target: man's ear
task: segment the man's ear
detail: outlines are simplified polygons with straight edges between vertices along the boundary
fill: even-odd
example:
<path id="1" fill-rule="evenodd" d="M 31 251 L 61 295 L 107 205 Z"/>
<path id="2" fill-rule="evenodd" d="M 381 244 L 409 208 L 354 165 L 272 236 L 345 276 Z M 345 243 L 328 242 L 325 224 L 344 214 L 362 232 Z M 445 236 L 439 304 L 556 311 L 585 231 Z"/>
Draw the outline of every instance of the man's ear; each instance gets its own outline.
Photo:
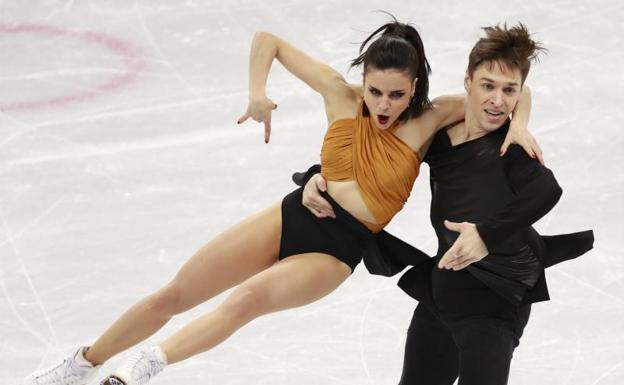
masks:
<path id="1" fill-rule="evenodd" d="M 464 88 L 467 93 L 470 94 L 471 80 L 471 79 L 467 71 L 466 72 L 464 78 Z"/>

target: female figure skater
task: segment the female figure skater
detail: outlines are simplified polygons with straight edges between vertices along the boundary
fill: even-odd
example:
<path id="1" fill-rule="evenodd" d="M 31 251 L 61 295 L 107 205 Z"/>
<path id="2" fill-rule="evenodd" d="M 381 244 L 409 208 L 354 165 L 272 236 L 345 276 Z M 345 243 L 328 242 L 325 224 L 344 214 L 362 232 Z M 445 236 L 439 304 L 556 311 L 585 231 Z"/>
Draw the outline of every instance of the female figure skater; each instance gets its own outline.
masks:
<path id="1" fill-rule="evenodd" d="M 282 201 L 228 229 L 207 244 L 188 260 L 171 282 L 135 304 L 89 347 L 84 347 L 58 365 L 31 375 L 25 380 L 28 385 L 82 385 L 87 383 L 103 362 L 149 337 L 176 315 L 202 303 L 229 288 L 239 285 L 217 308 L 193 321 L 160 344 L 135 352 L 116 370 L 102 381 L 103 385 L 143 385 L 165 367 L 210 349 L 223 341 L 241 327 L 261 315 L 311 303 L 332 292 L 348 277 L 359 262 L 366 243 L 403 207 L 418 173 L 420 160 L 418 152 L 438 129 L 464 117 L 463 97 L 446 97 L 430 103 L 427 96 L 429 67 L 419 34 L 414 28 L 395 21 L 381 27 L 365 40 L 352 66 L 363 64 L 364 81 L 361 87 L 349 85 L 339 73 L 277 37 L 267 33 L 257 33 L 252 43 L 250 65 L 250 103 L 239 124 L 250 118 L 265 124 L 265 141 L 269 140 L 271 111 L 277 106 L 265 96 L 265 86 L 271 64 L 276 57 L 284 67 L 323 96 L 329 127 L 322 148 L 321 161 L 328 184 L 328 198 L 336 214 L 335 218 L 318 218 L 301 205 L 301 189 L 291 192 Z M 511 130 L 520 141 L 530 137 L 523 126 Z"/>

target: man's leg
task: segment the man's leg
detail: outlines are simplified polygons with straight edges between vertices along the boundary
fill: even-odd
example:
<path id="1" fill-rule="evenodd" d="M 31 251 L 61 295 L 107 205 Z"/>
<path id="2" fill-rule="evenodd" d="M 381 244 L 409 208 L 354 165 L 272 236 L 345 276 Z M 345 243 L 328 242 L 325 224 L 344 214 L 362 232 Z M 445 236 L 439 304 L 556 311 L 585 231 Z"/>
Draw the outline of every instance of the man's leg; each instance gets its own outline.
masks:
<path id="1" fill-rule="evenodd" d="M 530 313 L 530 305 L 522 308 L 512 317 L 485 316 L 473 317 L 457 320 L 449 321 L 459 353 L 459 385 L 506 385 L 508 381 L 510 365 L 514 350 L 518 344 Z"/>
<path id="2" fill-rule="evenodd" d="M 458 352 L 450 331 L 426 305 L 419 304 L 415 311 L 409 328 L 406 342 L 402 376 L 399 385 L 452 385 L 458 374 Z"/>

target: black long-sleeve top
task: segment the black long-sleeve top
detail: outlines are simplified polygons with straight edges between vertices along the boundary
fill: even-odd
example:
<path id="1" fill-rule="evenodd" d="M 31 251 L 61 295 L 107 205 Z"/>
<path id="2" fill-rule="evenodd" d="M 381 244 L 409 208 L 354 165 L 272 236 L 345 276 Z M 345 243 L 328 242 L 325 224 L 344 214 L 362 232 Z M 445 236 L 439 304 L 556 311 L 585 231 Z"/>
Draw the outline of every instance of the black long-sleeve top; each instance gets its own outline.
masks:
<path id="1" fill-rule="evenodd" d="M 508 123 L 502 127 L 479 138 L 453 146 L 445 129 L 437 133 L 424 160 L 430 167 L 431 203 L 430 218 L 438 239 L 438 249 L 433 266 L 415 267 L 401 278 L 399 285 L 407 292 L 421 301 L 435 303 L 436 307 L 449 312 L 464 313 L 493 311 L 506 307 L 549 299 L 544 273 L 544 268 L 560 261 L 576 257 L 591 249 L 593 242 L 592 231 L 551 237 L 541 237 L 531 226 L 552 209 L 563 193 L 550 170 L 532 158 L 518 145 L 511 145 L 506 156 L 500 157 L 499 152 L 509 127 Z M 489 252 L 484 259 L 458 271 L 437 268 L 437 263 L 458 237 L 458 233 L 448 230 L 444 225 L 445 220 L 474 223 Z M 424 276 L 430 267 L 431 280 L 428 285 Z"/>
<path id="2" fill-rule="evenodd" d="M 551 210 L 560 198 L 562 191 L 550 170 L 529 157 L 520 146 L 512 145 L 506 157 L 500 157 L 499 150 L 508 130 L 508 124 L 479 138 L 453 146 L 445 129 L 437 133 L 424 160 L 430 165 L 431 203 L 430 218 L 438 239 L 438 250 L 436 256 L 436 264 L 456 240 L 459 234 L 444 227 L 444 220 L 476 223 L 478 231 L 490 253 L 483 259 L 459 271 L 432 268 L 432 294 L 437 306 L 450 312 L 482 311 L 500 307 L 509 302 L 520 303 L 528 290 L 534 287 L 543 272 L 542 264 L 530 245 L 529 231 L 531 224 Z"/>

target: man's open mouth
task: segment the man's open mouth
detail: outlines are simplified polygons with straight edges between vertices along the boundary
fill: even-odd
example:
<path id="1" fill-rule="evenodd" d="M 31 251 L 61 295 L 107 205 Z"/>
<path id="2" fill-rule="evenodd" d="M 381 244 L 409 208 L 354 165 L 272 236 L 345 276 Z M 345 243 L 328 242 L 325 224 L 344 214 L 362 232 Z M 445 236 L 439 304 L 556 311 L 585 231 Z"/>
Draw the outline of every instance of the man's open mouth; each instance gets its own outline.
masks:
<path id="1" fill-rule="evenodd" d="M 486 109 L 485 110 L 485 111 L 489 116 L 494 117 L 499 117 L 505 114 L 501 111 L 494 111 Z"/>

